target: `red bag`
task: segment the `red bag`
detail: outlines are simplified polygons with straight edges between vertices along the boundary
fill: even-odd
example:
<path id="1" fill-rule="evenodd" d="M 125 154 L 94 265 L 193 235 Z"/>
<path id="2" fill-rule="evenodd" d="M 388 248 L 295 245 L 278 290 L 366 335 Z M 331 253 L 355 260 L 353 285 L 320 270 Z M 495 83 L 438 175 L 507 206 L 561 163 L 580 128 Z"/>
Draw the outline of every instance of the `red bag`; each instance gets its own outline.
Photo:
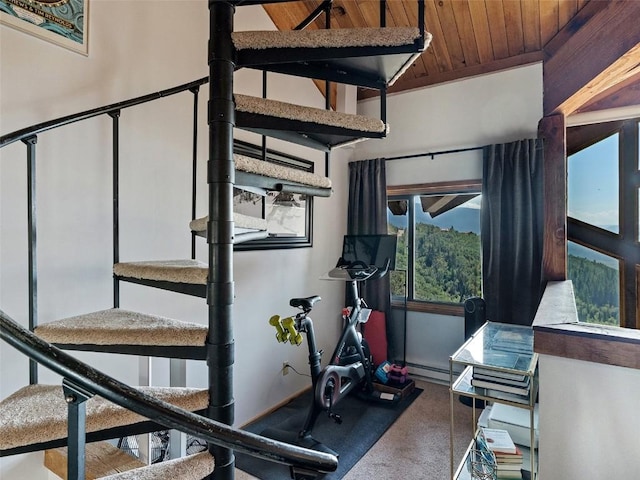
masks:
<path id="1" fill-rule="evenodd" d="M 387 347 L 386 324 L 385 313 L 373 310 L 371 313 L 368 320 L 364 325 L 364 337 L 368 344 L 373 358 L 374 365 L 379 365 L 387 360 Z"/>

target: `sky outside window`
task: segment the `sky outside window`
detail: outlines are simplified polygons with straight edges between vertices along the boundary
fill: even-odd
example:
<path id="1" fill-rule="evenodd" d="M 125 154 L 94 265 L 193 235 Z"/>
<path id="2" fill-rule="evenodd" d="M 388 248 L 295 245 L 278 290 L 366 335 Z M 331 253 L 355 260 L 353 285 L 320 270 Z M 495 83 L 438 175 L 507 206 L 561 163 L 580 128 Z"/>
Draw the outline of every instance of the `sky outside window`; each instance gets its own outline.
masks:
<path id="1" fill-rule="evenodd" d="M 618 146 L 618 133 L 607 138 L 569 157 L 568 162 L 568 215 L 589 224 L 597 226 L 615 233 L 619 233 L 619 202 L 618 197 L 619 187 Z"/>

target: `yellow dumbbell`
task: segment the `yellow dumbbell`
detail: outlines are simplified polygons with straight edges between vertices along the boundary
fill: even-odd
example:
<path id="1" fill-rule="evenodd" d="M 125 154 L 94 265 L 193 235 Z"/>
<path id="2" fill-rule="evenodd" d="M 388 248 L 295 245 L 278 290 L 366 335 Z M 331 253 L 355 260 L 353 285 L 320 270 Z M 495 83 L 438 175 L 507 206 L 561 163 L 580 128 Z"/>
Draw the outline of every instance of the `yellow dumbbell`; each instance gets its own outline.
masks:
<path id="1" fill-rule="evenodd" d="M 299 333 L 295 327 L 295 322 L 293 317 L 288 317 L 283 319 L 281 323 L 284 328 L 288 333 L 289 340 L 291 344 L 296 345 L 300 345 L 303 339 L 302 335 Z"/>
<path id="2" fill-rule="evenodd" d="M 284 330 L 282 325 L 280 321 L 280 315 L 273 315 L 269 320 L 269 324 L 275 327 L 277 331 L 276 334 L 276 338 L 279 343 L 286 343 L 288 339 L 289 333 Z"/>

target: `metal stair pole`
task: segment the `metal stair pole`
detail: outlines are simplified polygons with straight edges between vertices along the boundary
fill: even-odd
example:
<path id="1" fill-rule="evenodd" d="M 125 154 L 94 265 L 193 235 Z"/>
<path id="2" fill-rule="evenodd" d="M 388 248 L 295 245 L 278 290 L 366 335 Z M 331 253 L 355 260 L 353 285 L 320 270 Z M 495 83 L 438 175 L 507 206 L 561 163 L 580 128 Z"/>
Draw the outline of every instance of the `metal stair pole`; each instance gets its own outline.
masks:
<path id="1" fill-rule="evenodd" d="M 118 110 L 107 114 L 112 118 L 112 238 L 113 246 L 112 244 L 113 265 L 117 264 L 119 261 L 119 191 L 119 120 L 121 112 L 122 111 Z M 120 304 L 120 300 L 119 279 L 114 276 L 113 281 L 113 308 L 119 308 Z"/>
<path id="2" fill-rule="evenodd" d="M 29 313 L 29 330 L 33 332 L 37 324 L 38 317 L 37 312 L 37 246 L 36 213 L 36 150 L 37 136 L 34 135 L 23 140 L 27 148 L 27 194 L 28 210 L 27 214 L 28 232 L 28 257 Z M 37 363 L 31 359 L 29 361 L 29 372 L 30 384 L 36 384 L 38 381 L 38 374 Z"/>
<path id="3" fill-rule="evenodd" d="M 331 16 L 332 0 L 331 1 L 327 1 L 323 4 L 325 7 L 325 28 L 330 31 L 331 27 Z M 329 80 L 325 80 L 325 109 L 330 111 L 331 107 L 331 83 Z M 325 166 L 325 176 L 330 177 L 330 150 L 326 151 L 324 156 Z"/>
<path id="4" fill-rule="evenodd" d="M 235 177 L 233 158 L 233 130 L 235 123 L 235 108 L 233 99 L 234 49 L 232 41 L 234 5 L 227 1 L 209 0 L 210 22 L 209 55 L 209 87 L 210 91 L 208 110 L 209 134 L 209 152 L 207 178 L 209 189 L 209 221 L 207 227 L 207 241 L 209 249 L 209 273 L 207 281 L 207 298 L 209 322 L 209 334 L 207 338 L 207 361 L 209 373 L 209 398 L 208 417 L 232 425 L 234 420 L 233 377 L 234 350 L 233 335 L 233 299 L 234 295 L 233 274 L 233 188 Z M 210 451 L 215 459 L 215 470 L 212 476 L 215 480 L 233 480 L 235 472 L 235 459 L 232 449 L 210 445 Z"/>
<path id="5" fill-rule="evenodd" d="M 94 395 L 92 393 L 76 385 L 65 378 L 63 381 L 63 391 L 68 407 L 68 437 L 67 468 L 67 478 L 70 480 L 85 480 L 85 456 L 86 434 L 86 401 Z"/>
<path id="6" fill-rule="evenodd" d="M 193 126 L 192 149 L 192 201 L 191 218 L 193 221 L 196 217 L 197 201 L 197 154 L 198 132 L 198 109 L 199 85 L 191 88 L 190 90 L 193 94 Z M 192 231 L 191 234 L 191 258 L 196 259 L 196 233 Z"/>

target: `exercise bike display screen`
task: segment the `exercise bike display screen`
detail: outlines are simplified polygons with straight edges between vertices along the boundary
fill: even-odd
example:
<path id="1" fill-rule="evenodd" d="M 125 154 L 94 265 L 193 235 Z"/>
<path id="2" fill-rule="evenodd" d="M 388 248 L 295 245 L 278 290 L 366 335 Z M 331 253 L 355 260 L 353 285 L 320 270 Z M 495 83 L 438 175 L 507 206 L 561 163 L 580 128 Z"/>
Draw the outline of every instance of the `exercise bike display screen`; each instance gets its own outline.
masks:
<path id="1" fill-rule="evenodd" d="M 342 255 L 342 261 L 346 263 L 352 263 L 358 261 L 365 263 L 367 265 L 374 265 L 380 269 L 384 268 L 388 258 L 389 262 L 389 270 L 394 270 L 396 257 L 397 239 L 396 235 L 344 235 Z"/>

